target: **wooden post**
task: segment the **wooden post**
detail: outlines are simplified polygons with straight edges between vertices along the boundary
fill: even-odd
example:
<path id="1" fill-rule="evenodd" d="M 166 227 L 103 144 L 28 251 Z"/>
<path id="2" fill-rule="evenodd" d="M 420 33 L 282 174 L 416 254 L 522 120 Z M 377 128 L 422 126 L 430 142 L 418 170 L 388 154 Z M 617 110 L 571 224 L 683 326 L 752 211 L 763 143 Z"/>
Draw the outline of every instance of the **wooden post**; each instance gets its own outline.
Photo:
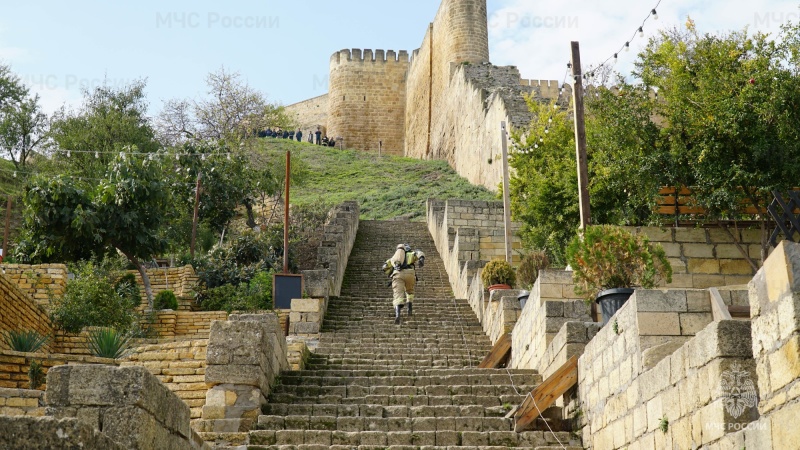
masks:
<path id="1" fill-rule="evenodd" d="M 572 65 L 572 73 L 574 80 L 573 98 L 574 102 L 574 117 L 576 146 L 580 217 L 580 231 L 584 230 L 591 222 L 590 201 L 588 187 L 588 169 L 584 115 L 584 107 L 581 64 L 580 57 L 579 42 L 571 41 Z"/>
<path id="2" fill-rule="evenodd" d="M 510 200 L 510 189 L 507 138 L 506 122 L 502 121 L 501 126 L 502 158 L 503 170 L 503 196 L 504 214 L 505 236 L 505 255 L 508 263 L 512 264 L 513 255 L 512 254 L 512 230 L 511 223 Z"/>
<path id="3" fill-rule="evenodd" d="M 193 216 L 192 233 L 190 247 L 190 254 L 192 259 L 194 259 L 195 253 L 196 239 L 198 222 L 199 214 L 200 192 L 201 188 L 201 180 L 202 174 L 198 173 L 196 184 L 196 189 L 195 202 Z"/>
<path id="4" fill-rule="evenodd" d="M 2 253 L 0 253 L 0 263 L 8 254 L 9 237 L 10 227 L 10 220 L 12 208 L 12 198 L 9 194 L 7 201 L 7 209 L 6 213 L 4 235 L 3 242 Z"/>
<path id="5" fill-rule="evenodd" d="M 289 241 L 289 206 L 290 184 L 290 151 L 287 151 L 286 156 L 285 190 L 284 219 L 284 237 L 283 260 L 283 274 L 289 274 L 289 255 L 288 251 Z"/>

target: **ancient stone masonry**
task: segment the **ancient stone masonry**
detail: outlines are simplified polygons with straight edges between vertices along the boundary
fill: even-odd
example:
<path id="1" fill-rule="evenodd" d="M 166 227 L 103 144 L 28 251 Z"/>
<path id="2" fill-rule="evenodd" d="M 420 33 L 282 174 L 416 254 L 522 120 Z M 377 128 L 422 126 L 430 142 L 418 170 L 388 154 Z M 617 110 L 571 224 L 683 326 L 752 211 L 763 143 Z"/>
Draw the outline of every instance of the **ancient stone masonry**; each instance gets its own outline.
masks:
<path id="1" fill-rule="evenodd" d="M 4 264 L 0 266 L 7 277 L 18 285 L 19 289 L 34 299 L 36 303 L 44 307 L 48 306 L 52 298 L 60 296 L 63 292 L 67 282 L 68 275 L 67 267 L 62 264 L 27 265 L 17 264 Z"/>
<path id="2" fill-rule="evenodd" d="M 306 294 L 311 297 L 320 298 L 326 298 L 339 295 L 346 267 L 359 225 L 359 218 L 360 210 L 357 202 L 345 202 L 332 209 L 324 227 L 323 241 L 318 250 L 317 267 L 313 270 L 303 271 Z"/>
<path id="3" fill-rule="evenodd" d="M 10 278 L 5 275 L 0 274 L 0 331 L 17 330 L 34 330 L 43 335 L 50 335 L 52 331 L 52 325 L 45 309 L 31 298 L 28 293 L 20 289 L 19 285 Z M 0 340 L 0 349 L 9 349 L 4 340 Z M 46 347 L 49 348 L 51 344 Z"/>
<path id="4" fill-rule="evenodd" d="M 412 52 L 410 62 L 406 51 L 342 50 L 333 54 L 330 66 L 330 94 L 288 106 L 287 110 L 304 127 L 323 126 L 331 137 L 343 137 L 346 147 L 374 151 L 382 140 L 384 152 L 424 159 L 443 159 L 471 182 L 496 191 L 501 178 L 501 164 L 492 163 L 500 156 L 501 135 L 500 122 L 507 122 L 509 129 L 526 126 L 531 118 L 524 100 L 526 94 L 542 101 L 557 101 L 564 105 L 572 95 L 567 85 L 562 93 L 558 82 L 523 79 L 516 67 L 498 67 L 489 63 L 487 9 L 486 0 L 442 0 L 436 15 L 423 38 L 420 47 Z M 319 113 L 327 105 L 327 115 Z"/>

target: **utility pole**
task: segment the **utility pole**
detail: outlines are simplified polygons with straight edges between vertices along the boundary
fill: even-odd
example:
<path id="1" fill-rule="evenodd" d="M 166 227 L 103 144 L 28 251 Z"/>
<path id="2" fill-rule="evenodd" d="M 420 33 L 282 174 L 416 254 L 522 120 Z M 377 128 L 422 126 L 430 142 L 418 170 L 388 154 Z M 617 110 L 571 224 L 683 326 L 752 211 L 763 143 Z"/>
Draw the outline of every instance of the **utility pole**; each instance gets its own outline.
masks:
<path id="1" fill-rule="evenodd" d="M 513 254 L 512 256 L 512 232 L 511 223 L 510 200 L 510 190 L 508 152 L 506 123 L 504 120 L 501 124 L 502 157 L 503 171 L 503 197 L 504 213 L 505 235 L 505 249 L 506 261 L 512 265 Z"/>
<path id="2" fill-rule="evenodd" d="M 201 180 L 202 174 L 198 173 L 196 184 L 195 203 L 194 207 L 193 220 L 191 241 L 190 248 L 190 255 L 193 260 L 195 255 L 195 250 L 199 212 L 200 195 L 201 187 Z"/>
<path id="3" fill-rule="evenodd" d="M 584 106 L 581 63 L 580 57 L 579 42 L 571 41 L 571 59 L 572 73 L 574 81 L 573 98 L 577 165 L 579 196 L 580 220 L 581 220 L 580 227 L 581 233 L 591 222 L 590 201 L 588 187 L 588 169 L 584 115 Z"/>
<path id="4" fill-rule="evenodd" d="M 284 219 L 284 237 L 283 260 L 283 274 L 289 274 L 289 255 L 288 251 L 289 241 L 289 207 L 290 185 L 290 151 L 287 151 L 286 156 L 285 190 Z"/>

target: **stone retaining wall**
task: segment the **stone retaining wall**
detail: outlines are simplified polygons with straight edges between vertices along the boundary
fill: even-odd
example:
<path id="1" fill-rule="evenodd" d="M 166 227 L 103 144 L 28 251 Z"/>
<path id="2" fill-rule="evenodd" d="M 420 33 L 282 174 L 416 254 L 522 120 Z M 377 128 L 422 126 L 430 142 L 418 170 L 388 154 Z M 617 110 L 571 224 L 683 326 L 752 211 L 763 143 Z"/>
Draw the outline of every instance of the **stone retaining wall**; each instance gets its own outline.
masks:
<path id="1" fill-rule="evenodd" d="M 27 294 L 20 289 L 18 284 L 5 275 L 0 275 L 0 331 L 11 331 L 34 330 L 43 335 L 51 335 L 52 327 L 48 316 L 43 307 L 38 304 Z M 10 349 L 4 339 L 0 339 L 0 349 Z M 54 344 L 48 343 L 44 349 L 48 349 Z"/>
<path id="2" fill-rule="evenodd" d="M 36 361 L 42 364 L 43 370 L 46 374 L 52 367 L 69 364 L 83 364 L 116 365 L 115 360 L 88 356 L 65 354 L 35 353 L 30 353 L 16 352 L 8 350 L 0 350 L 0 388 L 23 389 L 27 389 L 29 386 L 28 370 L 32 361 Z M 42 385 L 40 389 L 45 389 L 46 385 Z"/>
<path id="3" fill-rule="evenodd" d="M 318 251 L 317 265 L 314 270 L 302 271 L 306 293 L 309 297 L 322 298 L 339 295 L 346 267 L 355 239 L 358 230 L 360 210 L 357 202 L 345 202 L 332 209 L 324 228 L 322 242 Z"/>
<path id="4" fill-rule="evenodd" d="M 141 366 L 145 368 L 162 382 L 190 408 L 190 418 L 195 419 L 200 418 L 209 386 L 205 381 L 206 363 L 208 340 L 187 341 L 147 345 L 135 348 L 125 359 L 119 362 L 121 367 Z"/>
<path id="5" fill-rule="evenodd" d="M 20 290 L 32 298 L 39 305 L 45 307 L 49 305 L 51 299 L 56 297 L 62 295 L 67 282 L 68 274 L 67 267 L 62 264 L 27 265 L 19 264 L 0 264 L 0 267 L 6 276 L 17 285 Z"/>
<path id="6" fill-rule="evenodd" d="M 44 416 L 44 391 L 38 390 L 0 388 L 0 416 Z"/>

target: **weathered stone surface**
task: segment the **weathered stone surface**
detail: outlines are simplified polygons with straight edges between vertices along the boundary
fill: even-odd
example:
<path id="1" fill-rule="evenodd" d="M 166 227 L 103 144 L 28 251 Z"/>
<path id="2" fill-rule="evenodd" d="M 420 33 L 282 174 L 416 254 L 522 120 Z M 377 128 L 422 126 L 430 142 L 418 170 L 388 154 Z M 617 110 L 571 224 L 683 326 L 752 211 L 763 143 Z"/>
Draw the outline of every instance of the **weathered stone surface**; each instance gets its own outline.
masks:
<path id="1" fill-rule="evenodd" d="M 688 309 L 686 291 L 680 290 L 649 290 L 637 289 L 634 296 L 638 312 L 686 312 Z"/>
<path id="2" fill-rule="evenodd" d="M 104 434 L 74 418 L 58 419 L 51 417 L 18 417 L 0 416 L 0 448 L 6 449 L 25 450 L 57 449 L 72 450 L 94 449 L 113 450 L 123 450 L 128 448 L 114 441 Z"/>

